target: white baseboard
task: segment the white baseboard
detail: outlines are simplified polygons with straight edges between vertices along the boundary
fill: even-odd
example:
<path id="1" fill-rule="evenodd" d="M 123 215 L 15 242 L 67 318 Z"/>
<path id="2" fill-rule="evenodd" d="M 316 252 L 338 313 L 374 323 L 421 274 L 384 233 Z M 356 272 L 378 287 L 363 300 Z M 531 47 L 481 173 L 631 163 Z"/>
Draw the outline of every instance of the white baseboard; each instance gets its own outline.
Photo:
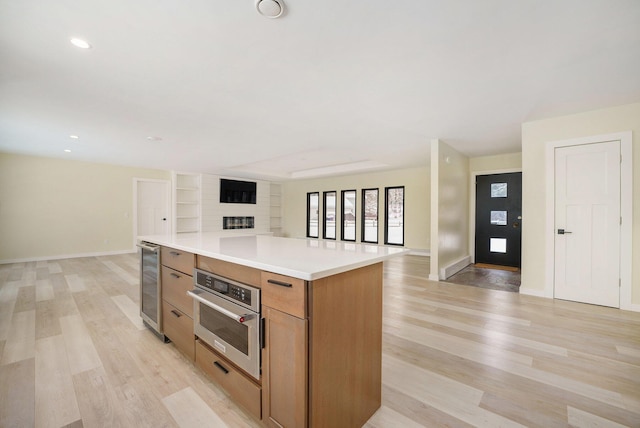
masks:
<path id="1" fill-rule="evenodd" d="M 526 288 L 525 288 L 521 286 L 519 289 L 519 293 L 521 294 L 533 296 L 538 297 L 549 298 L 551 297 L 547 296 L 545 290 Z"/>
<path id="2" fill-rule="evenodd" d="M 135 253 L 137 251 L 134 249 L 130 249 L 126 250 L 119 250 L 103 252 L 82 253 L 76 254 L 57 255 L 37 257 L 26 258 L 16 259 L 12 259 L 0 260 L 0 264 L 24 263 L 27 262 L 57 260 L 67 259 L 74 258 L 93 257 L 114 255 Z"/>
<path id="3" fill-rule="evenodd" d="M 419 256 L 430 257 L 430 250 L 418 249 L 411 249 L 409 255 L 414 255 Z"/>
<path id="4" fill-rule="evenodd" d="M 448 278 L 463 269 L 471 263 L 471 256 L 467 255 L 454 262 L 453 262 L 446 266 L 440 269 L 440 280 L 444 280 Z"/>
<path id="5" fill-rule="evenodd" d="M 428 279 L 432 281 L 440 281 L 440 279 L 438 275 L 429 274 Z"/>
<path id="6" fill-rule="evenodd" d="M 625 307 L 621 307 L 622 310 L 626 310 L 636 312 L 640 312 L 640 304 L 630 304 L 629 306 Z"/>

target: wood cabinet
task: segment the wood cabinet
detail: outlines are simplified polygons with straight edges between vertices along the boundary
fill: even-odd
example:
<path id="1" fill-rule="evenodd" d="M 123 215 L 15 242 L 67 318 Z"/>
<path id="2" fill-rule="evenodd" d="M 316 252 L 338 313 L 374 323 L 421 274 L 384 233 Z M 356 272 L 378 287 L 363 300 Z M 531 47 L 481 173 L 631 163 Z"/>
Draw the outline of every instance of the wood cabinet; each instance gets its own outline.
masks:
<path id="1" fill-rule="evenodd" d="M 195 264 L 195 255 L 189 252 L 163 246 L 161 249 L 161 264 L 163 265 L 184 273 L 188 275 L 193 275 L 193 272 Z"/>
<path id="2" fill-rule="evenodd" d="M 382 305 L 382 262 L 311 281 L 290 277 L 203 256 L 163 247 L 162 252 L 163 317 L 166 334 L 183 353 L 191 358 L 238 403 L 267 426 L 292 428 L 305 427 L 362 427 L 381 405 Z M 193 328 L 193 304 L 185 293 L 192 285 L 193 266 L 247 284 L 261 288 L 262 314 L 264 321 L 261 380 L 252 379 L 207 345 L 195 339 Z"/>
<path id="3" fill-rule="evenodd" d="M 263 391 L 263 420 L 268 426 L 277 427 L 305 427 L 307 423 L 308 383 L 308 321 L 263 305 L 263 316 L 265 320 L 265 346 L 263 350 Z"/>
<path id="4" fill-rule="evenodd" d="M 166 301 L 163 301 L 163 309 L 164 333 L 182 353 L 186 355 L 189 359 L 194 360 L 195 356 L 195 347 L 194 326 L 193 319 L 188 316 Z"/>
<path id="5" fill-rule="evenodd" d="M 162 246 L 161 251 L 161 276 L 163 332 L 183 354 L 194 361 L 195 356 L 195 341 L 193 315 L 193 301 L 185 292 L 193 288 L 193 271 L 195 264 L 195 257 L 193 253 Z"/>
<path id="6" fill-rule="evenodd" d="M 246 409 L 251 414 L 259 420 L 261 417 L 261 389 L 259 385 L 223 358 L 216 352 L 198 339 L 196 342 L 196 365 L 206 373 L 217 383 L 224 388 L 235 401 Z"/>
<path id="7" fill-rule="evenodd" d="M 381 405 L 382 298 L 382 263 L 371 265 L 309 282 L 265 272 L 262 273 L 263 316 L 265 320 L 265 347 L 263 351 L 263 423 L 273 427 L 362 427 Z"/>
<path id="8" fill-rule="evenodd" d="M 308 322 L 306 318 L 307 310 L 307 281 L 269 272 L 262 272 L 261 277 L 262 299 L 262 315 L 265 320 L 264 327 L 265 345 L 262 352 L 263 406 L 263 422 L 269 426 L 276 427 L 307 427 L 308 403 Z"/>

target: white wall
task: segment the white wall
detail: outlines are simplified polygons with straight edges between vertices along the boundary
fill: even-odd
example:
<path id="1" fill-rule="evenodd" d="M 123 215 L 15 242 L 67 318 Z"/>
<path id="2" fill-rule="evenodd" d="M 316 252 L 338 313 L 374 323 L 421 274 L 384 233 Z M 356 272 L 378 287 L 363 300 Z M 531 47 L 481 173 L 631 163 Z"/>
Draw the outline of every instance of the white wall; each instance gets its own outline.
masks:
<path id="1" fill-rule="evenodd" d="M 262 233 L 269 232 L 270 228 L 270 183 L 265 181 L 255 180 L 247 180 L 245 181 L 256 181 L 256 204 L 240 204 L 220 203 L 220 175 L 201 174 L 201 179 L 202 232 L 218 232 L 223 230 L 223 217 L 250 216 L 254 217 L 254 229 L 248 229 L 252 232 Z M 238 229 L 236 230 L 227 230 L 226 233 L 232 234 L 236 233 L 239 234 L 246 233 L 247 230 Z M 231 177 L 223 177 L 238 180 L 245 180 Z"/>
<path id="2" fill-rule="evenodd" d="M 431 226 L 431 256 L 430 279 L 444 279 L 469 264 L 469 159 L 442 141 L 434 140 L 431 143 L 431 195 L 431 216 L 436 219 Z"/>
<path id="3" fill-rule="evenodd" d="M 84 162 L 0 153 L 0 261 L 46 258 L 95 253 L 105 253 L 129 251 L 133 249 L 133 177 L 170 180 L 170 173 L 166 171 L 125 167 Z"/>
<path id="4" fill-rule="evenodd" d="M 524 123 L 522 127 L 523 201 L 523 216 L 526 220 L 526 225 L 523 229 L 523 243 L 522 254 L 523 258 L 521 291 L 531 294 L 541 294 L 545 287 L 546 233 L 545 213 L 547 196 L 545 186 L 546 165 L 545 160 L 545 147 L 547 142 L 629 131 L 633 132 L 633 184 L 632 283 L 632 304 L 640 304 L 640 103 L 536 121 Z"/>
<path id="5" fill-rule="evenodd" d="M 337 191 L 339 211 L 340 190 L 357 190 L 357 198 L 358 214 L 361 208 L 361 188 L 379 188 L 379 214 L 380 218 L 379 243 L 383 244 L 384 236 L 383 222 L 384 216 L 384 188 L 394 186 L 405 186 L 405 229 L 404 233 L 405 247 L 416 250 L 429 250 L 429 235 L 430 219 L 429 204 L 430 198 L 429 169 L 425 167 L 350 175 L 306 180 L 287 181 L 282 183 L 282 219 L 284 236 L 295 237 L 306 237 L 306 209 L 308 192 L 320 192 L 322 200 L 322 191 Z M 356 228 L 357 241 L 360 241 L 360 219 L 358 215 Z"/>

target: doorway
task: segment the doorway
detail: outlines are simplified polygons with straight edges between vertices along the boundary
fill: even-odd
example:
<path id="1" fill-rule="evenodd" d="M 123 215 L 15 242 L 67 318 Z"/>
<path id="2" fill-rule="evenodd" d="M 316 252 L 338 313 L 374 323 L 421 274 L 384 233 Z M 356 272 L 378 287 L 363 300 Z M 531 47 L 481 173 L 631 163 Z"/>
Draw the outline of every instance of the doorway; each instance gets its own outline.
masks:
<path id="1" fill-rule="evenodd" d="M 141 179 L 134 177 L 134 246 L 137 236 L 156 235 L 162 235 L 170 233 L 170 182 L 165 180 Z"/>
<path id="2" fill-rule="evenodd" d="M 544 296 L 625 309 L 632 309 L 631 297 L 632 249 L 632 203 L 633 199 L 632 132 L 620 133 L 549 142 L 546 148 L 547 181 L 546 190 L 546 280 Z"/>
<path id="3" fill-rule="evenodd" d="M 619 285 L 620 235 L 620 141 L 611 141 L 567 147 L 555 148 L 555 245 L 554 298 L 613 307 L 619 307 L 620 295 Z"/>
<path id="4" fill-rule="evenodd" d="M 514 172 L 476 176 L 475 213 L 475 261 L 476 265 L 508 267 L 519 269 L 521 265 L 522 195 L 522 172 Z"/>

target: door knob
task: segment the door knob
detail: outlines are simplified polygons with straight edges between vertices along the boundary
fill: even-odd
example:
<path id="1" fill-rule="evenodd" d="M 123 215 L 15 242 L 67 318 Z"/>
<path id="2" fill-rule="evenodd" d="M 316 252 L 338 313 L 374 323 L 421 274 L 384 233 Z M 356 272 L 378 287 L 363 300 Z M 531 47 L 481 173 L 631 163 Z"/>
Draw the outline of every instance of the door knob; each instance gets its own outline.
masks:
<path id="1" fill-rule="evenodd" d="M 558 229 L 557 232 L 559 235 L 567 234 L 571 234 L 573 232 L 569 231 L 565 231 L 565 229 Z"/>
<path id="2" fill-rule="evenodd" d="M 166 221 L 168 219 L 166 218 L 162 218 L 163 221 Z"/>

